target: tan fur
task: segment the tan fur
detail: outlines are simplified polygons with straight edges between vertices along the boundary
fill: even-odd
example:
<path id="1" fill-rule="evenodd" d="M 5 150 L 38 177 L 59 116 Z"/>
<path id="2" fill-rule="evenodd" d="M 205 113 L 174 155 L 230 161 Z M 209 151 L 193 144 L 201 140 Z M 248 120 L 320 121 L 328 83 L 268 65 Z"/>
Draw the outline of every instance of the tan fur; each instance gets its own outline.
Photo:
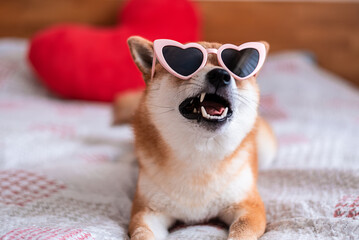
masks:
<path id="1" fill-rule="evenodd" d="M 147 108 L 146 110 L 145 104 L 141 104 L 133 120 L 133 127 L 136 139 L 135 144 L 136 149 L 141 148 L 144 150 L 145 157 L 150 156 L 157 160 L 154 162 L 160 166 L 165 165 L 165 162 L 170 158 L 169 153 L 168 147 L 153 124 L 147 118 L 149 114 Z M 141 160 L 139 159 L 140 172 L 143 165 Z M 146 101 L 146 90 L 145 94 L 141 101 Z M 142 170 L 145 171 L 145 169 Z"/>
<path id="2" fill-rule="evenodd" d="M 153 238 L 154 240 L 154 236 L 152 232 L 148 227 L 148 226 L 143 220 L 144 215 L 148 212 L 151 212 L 151 208 L 150 210 L 146 205 L 145 199 L 142 198 L 140 194 L 137 189 L 134 199 L 131 212 L 131 216 L 132 222 L 129 227 L 129 232 L 131 236 L 131 239 L 144 239 Z M 143 237 L 144 234 L 147 237 Z"/>
<path id="3" fill-rule="evenodd" d="M 177 220 L 187 221 L 189 223 L 206 220 L 211 217 L 218 217 L 230 226 L 228 239 L 234 240 L 245 239 L 257 239 L 264 233 L 266 222 L 264 205 L 256 188 L 257 170 L 257 148 L 261 147 L 258 139 L 259 133 L 265 137 L 267 141 L 275 142 L 273 134 L 268 124 L 258 116 L 254 119 L 253 126 L 231 153 L 213 161 L 207 160 L 204 165 L 200 159 L 190 165 L 181 158 L 171 144 L 165 140 L 165 136 L 162 129 L 159 129 L 150 112 L 150 89 L 152 85 L 166 77 L 171 78 L 172 87 L 176 88 L 183 84 L 182 80 L 177 79 L 170 75 L 157 63 L 156 68 L 156 75 L 153 82 L 149 82 L 149 59 L 138 59 L 143 54 L 150 52 L 151 43 L 139 37 L 133 37 L 129 39 L 129 44 L 136 63 L 143 74 L 148 86 L 144 93 L 137 92 L 119 99 L 115 104 L 116 122 L 128 122 L 132 117 L 122 113 L 133 113 L 138 106 L 132 122 L 135 135 L 135 142 L 139 165 L 139 174 L 135 196 L 133 202 L 129 232 L 132 240 L 144 240 L 165 239 L 169 227 Z M 239 89 L 253 89 L 259 99 L 259 91 L 254 77 L 236 84 Z M 218 66 L 217 59 L 211 54 L 207 65 Z M 202 42 L 201 44 L 207 48 L 217 48 L 221 45 Z"/>
<path id="4" fill-rule="evenodd" d="M 114 102 L 113 105 L 113 125 L 129 123 L 132 121 L 135 112 L 140 102 L 143 92 L 142 90 L 132 90 L 134 91 L 129 91 L 121 94 L 116 97 Z"/>

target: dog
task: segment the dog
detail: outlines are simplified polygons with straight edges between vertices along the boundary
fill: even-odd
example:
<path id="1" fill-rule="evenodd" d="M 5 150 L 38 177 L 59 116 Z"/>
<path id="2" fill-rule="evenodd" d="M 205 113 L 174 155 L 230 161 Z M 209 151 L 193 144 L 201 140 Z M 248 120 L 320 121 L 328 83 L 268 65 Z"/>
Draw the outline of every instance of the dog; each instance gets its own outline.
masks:
<path id="1" fill-rule="evenodd" d="M 269 125 L 258 115 L 259 91 L 256 81 L 257 73 L 244 80 L 235 79 L 219 62 L 214 53 L 223 46 L 219 43 L 199 42 L 203 49 L 209 49 L 207 60 L 197 72 L 185 80 L 177 77 L 155 60 L 154 43 L 138 36 L 134 36 L 127 39 L 131 54 L 146 83 L 146 88 L 143 92 L 137 91 L 122 95 L 115 103 L 115 122 L 120 124 L 131 120 L 134 129 L 136 154 L 138 158 L 139 174 L 133 203 L 129 228 L 129 234 L 132 240 L 164 240 L 168 234 L 168 230 L 177 220 L 189 224 L 202 223 L 214 218 L 218 218 L 229 226 L 228 240 L 257 239 L 264 233 L 266 225 L 265 207 L 257 190 L 256 184 L 258 167 L 256 161 L 267 163 L 275 156 L 276 148 L 275 137 Z M 265 54 L 270 46 L 265 42 L 260 42 L 265 48 Z"/>

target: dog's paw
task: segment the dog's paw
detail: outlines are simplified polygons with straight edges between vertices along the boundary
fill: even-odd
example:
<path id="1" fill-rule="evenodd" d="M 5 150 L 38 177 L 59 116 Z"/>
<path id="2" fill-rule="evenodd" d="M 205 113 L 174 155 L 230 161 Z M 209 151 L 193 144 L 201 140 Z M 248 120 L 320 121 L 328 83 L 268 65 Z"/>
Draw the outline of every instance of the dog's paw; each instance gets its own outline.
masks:
<path id="1" fill-rule="evenodd" d="M 242 234 L 234 233 L 230 233 L 228 239 L 226 240 L 256 240 L 258 239 L 256 235 L 252 234 Z"/>
<path id="2" fill-rule="evenodd" d="M 254 236 L 246 236 L 244 237 L 237 237 L 239 238 L 235 237 L 230 237 L 226 240 L 257 240 L 258 238 Z"/>
<path id="3" fill-rule="evenodd" d="M 137 228 L 131 236 L 130 240 L 155 240 L 154 233 L 153 235 L 152 231 L 146 228 L 140 227 L 141 228 Z"/>

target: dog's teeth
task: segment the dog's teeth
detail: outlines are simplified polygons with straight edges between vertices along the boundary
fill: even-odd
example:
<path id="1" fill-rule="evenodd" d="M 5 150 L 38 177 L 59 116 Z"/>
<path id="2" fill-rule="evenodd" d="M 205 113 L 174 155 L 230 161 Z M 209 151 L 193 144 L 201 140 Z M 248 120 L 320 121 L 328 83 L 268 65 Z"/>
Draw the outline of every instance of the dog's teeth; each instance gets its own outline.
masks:
<path id="1" fill-rule="evenodd" d="M 203 117 L 205 117 L 207 114 L 205 109 L 202 105 L 201 108 L 201 112 Z"/>
<path id="2" fill-rule="evenodd" d="M 203 117 L 209 119 L 210 115 L 208 115 L 204 107 L 202 105 L 201 107 L 201 112 Z"/>
<path id="3" fill-rule="evenodd" d="M 228 111 L 228 107 L 227 106 L 223 112 L 220 117 L 223 118 L 227 116 Z"/>
<path id="4" fill-rule="evenodd" d="M 201 92 L 200 98 L 200 102 L 203 102 L 204 99 L 206 94 L 204 91 L 202 94 Z"/>
<path id="5" fill-rule="evenodd" d="M 222 119 L 226 117 L 228 112 L 228 107 L 226 107 L 222 114 L 220 115 L 222 116 L 213 116 L 207 113 L 204 107 L 202 105 L 201 107 L 201 112 L 203 117 L 207 119 L 215 119 L 217 120 Z"/>
<path id="6" fill-rule="evenodd" d="M 193 102 L 193 98 L 190 102 L 191 105 Z"/>
<path id="7" fill-rule="evenodd" d="M 197 113 L 197 109 L 195 107 L 193 110 L 193 113 Z"/>

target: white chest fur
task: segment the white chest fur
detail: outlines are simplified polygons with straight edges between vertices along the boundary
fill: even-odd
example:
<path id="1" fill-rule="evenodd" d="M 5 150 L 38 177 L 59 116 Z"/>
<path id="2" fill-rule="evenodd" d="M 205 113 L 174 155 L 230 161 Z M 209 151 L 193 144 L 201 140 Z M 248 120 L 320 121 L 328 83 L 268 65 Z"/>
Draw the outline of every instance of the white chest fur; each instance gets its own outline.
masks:
<path id="1" fill-rule="evenodd" d="M 178 169 L 178 171 L 158 172 L 155 166 L 146 169 L 146 172 L 141 172 L 139 180 L 139 188 L 140 192 L 145 198 L 150 208 L 185 222 L 200 222 L 218 216 L 219 213 L 231 204 L 240 202 L 247 194 L 254 184 L 252 172 L 246 159 L 242 159 L 248 154 L 240 154 L 243 158 L 238 157 L 219 174 L 214 168 L 211 174 L 202 182 L 197 172 L 193 171 L 189 168 L 187 172 L 182 169 Z"/>

